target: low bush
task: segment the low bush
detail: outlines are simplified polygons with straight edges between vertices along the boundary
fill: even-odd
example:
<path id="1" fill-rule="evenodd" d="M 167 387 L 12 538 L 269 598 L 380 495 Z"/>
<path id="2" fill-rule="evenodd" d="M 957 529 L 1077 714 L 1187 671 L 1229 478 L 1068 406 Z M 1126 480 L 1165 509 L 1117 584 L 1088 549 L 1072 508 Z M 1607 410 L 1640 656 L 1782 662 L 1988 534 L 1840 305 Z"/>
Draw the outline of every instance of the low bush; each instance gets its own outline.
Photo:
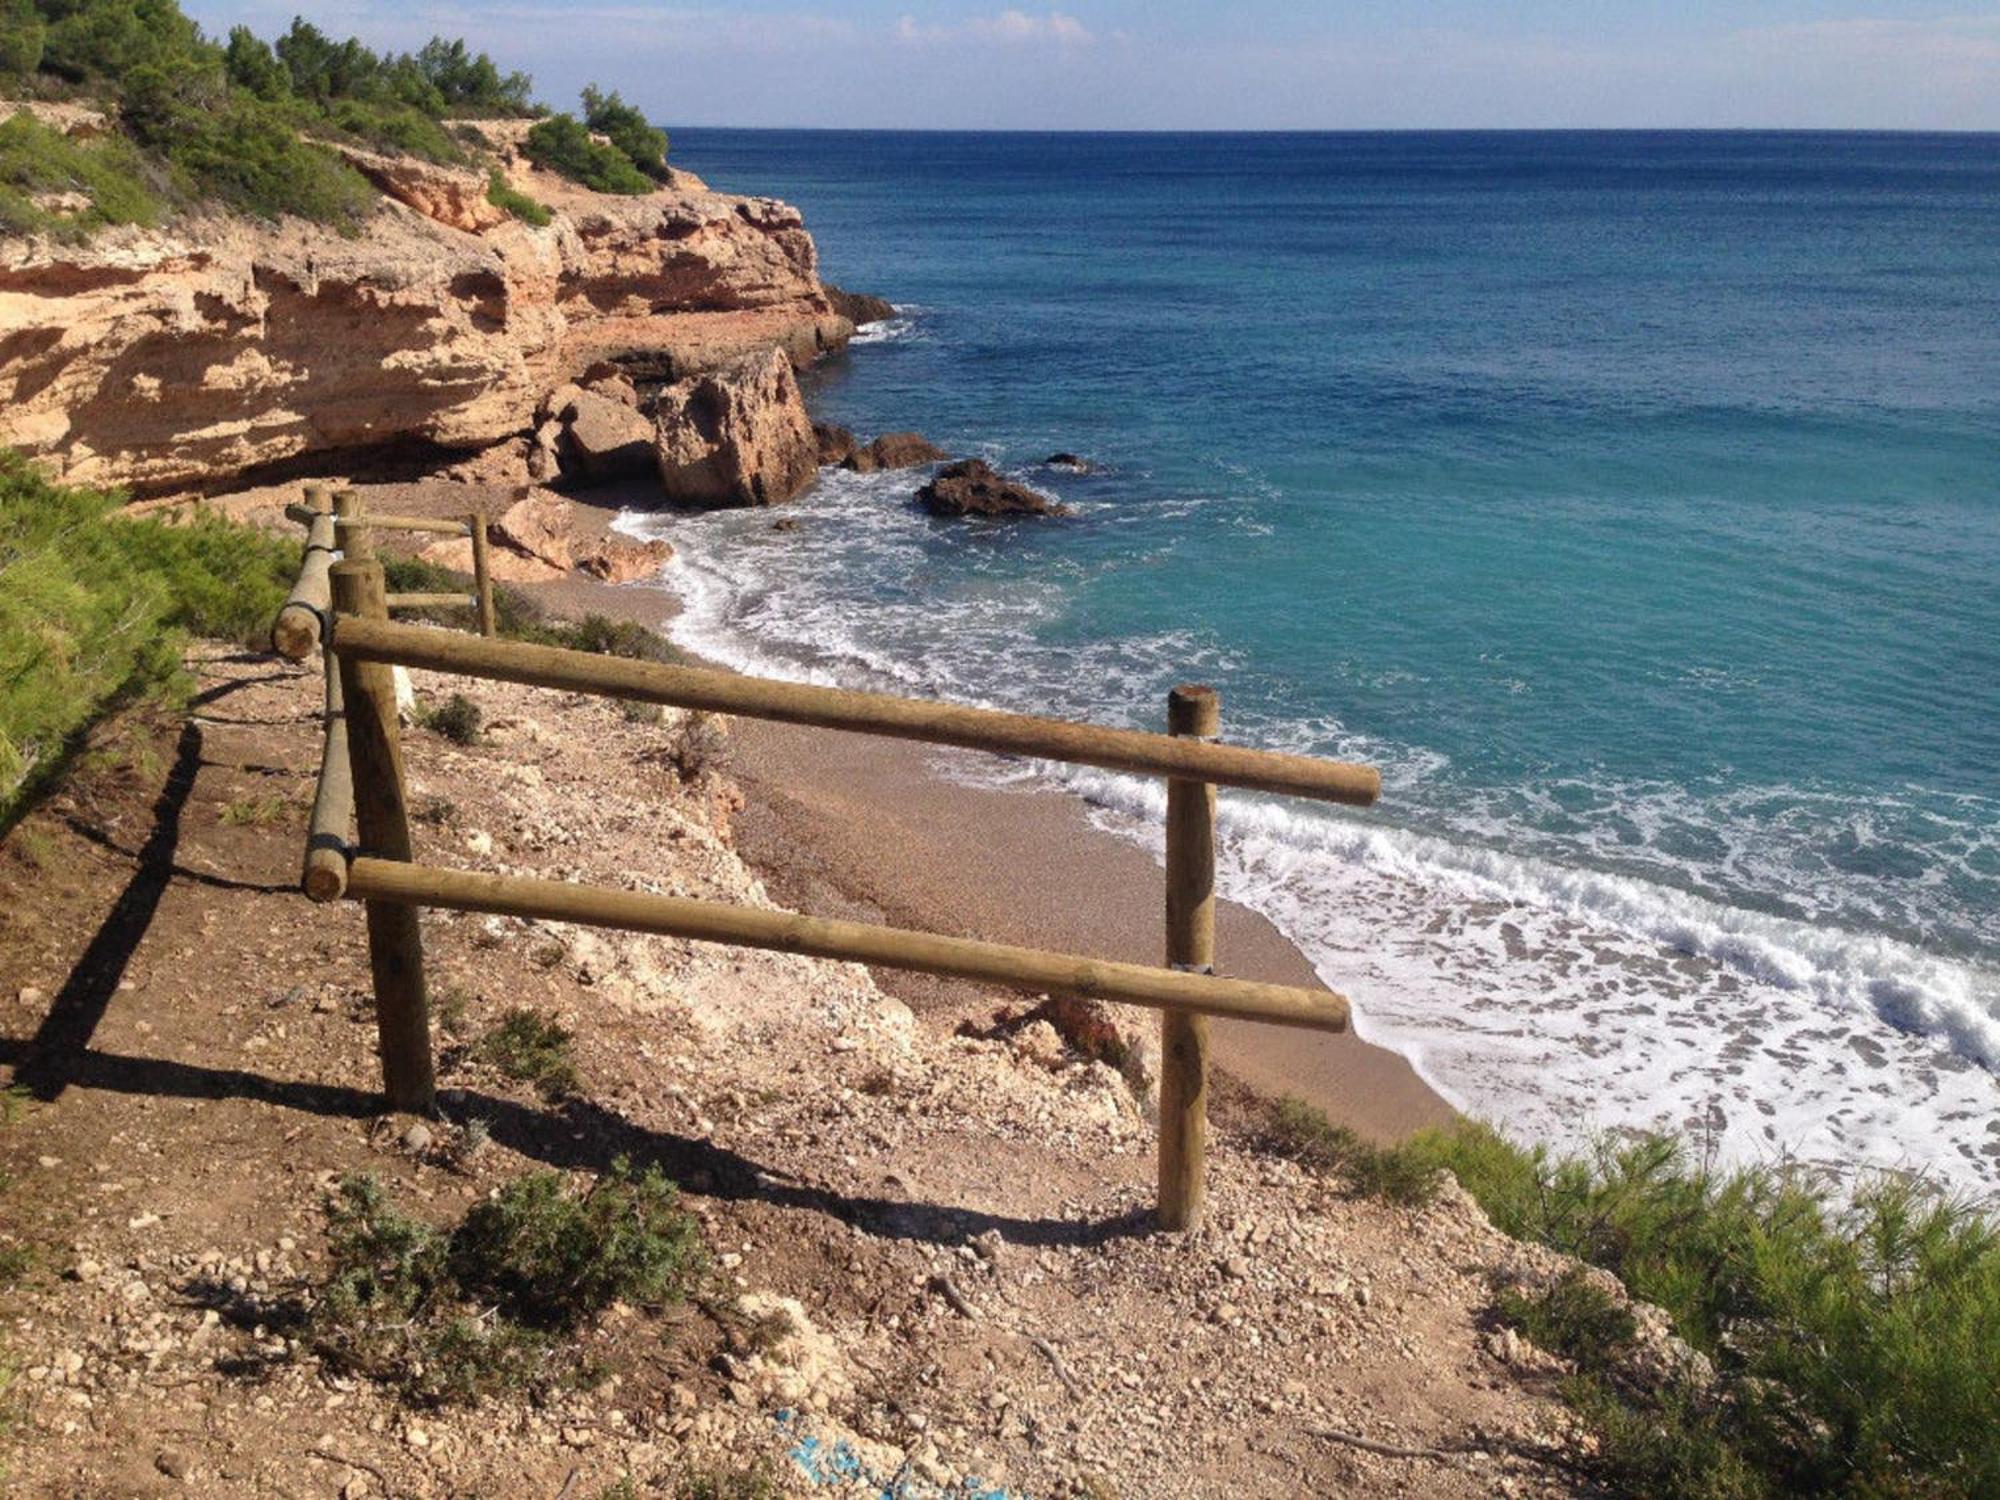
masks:
<path id="1" fill-rule="evenodd" d="M 454 692 L 442 702 L 419 712 L 417 720 L 421 726 L 457 745 L 470 746 L 479 743 L 482 737 L 483 714 L 478 704 L 462 693 Z"/>
<path id="2" fill-rule="evenodd" d="M 52 484 L 16 455 L 0 452 L 0 831 L 4 831 L 51 780 L 92 724 L 117 705 L 147 697 L 170 698 L 181 688 L 180 645 L 188 633 L 259 644 L 298 571 L 299 546 L 208 515 L 180 524 L 121 516 L 116 495 Z"/>
<path id="3" fill-rule="evenodd" d="M 544 1098 L 554 1101 L 575 1093 L 579 1081 L 572 1052 L 573 1034 L 553 1019 L 531 1009 L 516 1007 L 504 1013 L 499 1024 L 478 1044 L 477 1055 L 497 1067 L 506 1076 L 534 1085 Z"/>
<path id="4" fill-rule="evenodd" d="M 81 238 L 101 227 L 126 224 L 153 225 L 162 215 L 164 187 L 130 143 L 116 137 L 80 142 L 22 112 L 0 123 L 0 229 L 22 234 L 49 234 L 64 238 Z M 81 206 L 46 206 L 56 194 L 84 199 Z"/>
<path id="5" fill-rule="evenodd" d="M 616 147 L 596 141 L 587 127 L 568 114 L 555 114 L 537 123 L 527 134 L 522 148 L 533 163 L 601 193 L 636 196 L 653 192 L 657 184 Z"/>
<path id="6" fill-rule="evenodd" d="M 726 772 L 732 757 L 731 741 L 720 717 L 708 712 L 690 711 L 684 715 L 668 737 L 664 755 L 682 783 L 692 783 L 710 772 Z"/>
<path id="7" fill-rule="evenodd" d="M 1551 1246 L 1616 1275 L 1635 1297 L 1665 1309 L 1681 1337 L 1713 1362 L 1716 1384 L 1634 1394 L 1602 1376 L 1602 1354 L 1630 1333 L 1579 1285 L 1562 1283 L 1534 1304 L 1502 1298 L 1501 1312 L 1580 1366 L 1568 1393 L 1599 1431 L 1607 1474 L 1629 1493 L 1700 1500 L 1789 1495 L 1925 1496 L 2000 1494 L 2000 1382 L 1992 1352 L 2000 1343 L 2000 1234 L 1989 1214 L 1906 1177 L 1880 1176 L 1843 1186 L 1792 1164 L 1723 1169 L 1661 1135 L 1610 1137 L 1581 1157 L 1517 1148 L 1483 1125 L 1469 1123 L 1421 1134 L 1389 1151 L 1360 1147 L 1380 1181 L 1401 1185 L 1449 1168 L 1504 1233 Z M 1272 1145 L 1329 1169 L 1352 1173 L 1350 1137 L 1293 1100 L 1267 1132 Z"/>
<path id="8" fill-rule="evenodd" d="M 615 1300 L 655 1307 L 682 1300 L 705 1264 L 697 1224 L 679 1206 L 677 1188 L 654 1167 L 636 1175 L 622 1158 L 580 1194 L 556 1172 L 530 1173 L 473 1206 L 452 1230 L 438 1229 L 401 1213 L 373 1176 L 347 1178 L 332 1212 L 328 1271 L 305 1320 L 312 1348 L 333 1367 L 392 1384 L 412 1399 L 429 1404 L 460 1402 L 541 1384 L 575 1368 L 556 1340 L 594 1321 Z"/>
<path id="9" fill-rule="evenodd" d="M 513 217 L 534 227 L 545 227 L 553 221 L 551 211 L 531 197 L 513 188 L 497 168 L 490 173 L 488 201 L 506 211 Z"/>

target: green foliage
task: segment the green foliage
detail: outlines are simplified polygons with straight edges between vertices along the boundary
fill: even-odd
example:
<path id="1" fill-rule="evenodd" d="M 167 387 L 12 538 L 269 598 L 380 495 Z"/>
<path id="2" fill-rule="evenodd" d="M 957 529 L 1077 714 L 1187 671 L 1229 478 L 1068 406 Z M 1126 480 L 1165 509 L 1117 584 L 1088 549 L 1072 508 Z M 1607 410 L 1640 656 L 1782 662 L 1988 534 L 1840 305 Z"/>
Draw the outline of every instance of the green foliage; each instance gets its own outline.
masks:
<path id="1" fill-rule="evenodd" d="M 552 214 L 545 206 L 510 185 L 497 168 L 492 171 L 489 182 L 488 201 L 504 209 L 515 218 L 535 227 L 545 227 L 552 222 Z"/>
<path id="2" fill-rule="evenodd" d="M 443 1231 L 401 1214 L 373 1176 L 347 1178 L 332 1212 L 328 1271 L 306 1322 L 314 1349 L 333 1366 L 397 1385 L 408 1398 L 430 1404 L 468 1401 L 537 1384 L 563 1364 L 556 1337 L 589 1324 L 616 1300 L 657 1306 L 682 1299 L 703 1265 L 698 1225 L 678 1207 L 678 1190 L 654 1168 L 636 1175 L 621 1158 L 583 1194 L 572 1192 L 557 1172 L 530 1173 L 470 1209 L 455 1229 Z"/>
<path id="3" fill-rule="evenodd" d="M 222 825 L 230 827 L 268 827 L 284 819 L 288 804 L 281 794 L 272 794 L 264 797 L 239 799 L 224 804 L 217 815 Z"/>
<path id="4" fill-rule="evenodd" d="M 700 1264 L 699 1230 L 694 1220 L 679 1209 L 678 1188 L 654 1167 L 636 1175 L 621 1158 L 583 1195 L 572 1194 L 557 1172 L 531 1173 L 471 1209 L 452 1238 L 451 1265 L 460 1286 L 477 1301 L 526 1326 L 566 1331 L 594 1319 L 617 1300 L 655 1307 L 680 1300 Z"/>
<path id="5" fill-rule="evenodd" d="M 622 151 L 596 141 L 584 125 L 568 114 L 555 114 L 532 126 L 525 139 L 524 152 L 539 166 L 569 178 L 601 193 L 637 196 L 652 192 L 657 185 L 634 165 Z"/>
<path id="6" fill-rule="evenodd" d="M 47 36 L 47 26 L 32 0 L 0 0 L 0 74 L 32 75 L 40 68 Z"/>
<path id="7" fill-rule="evenodd" d="M 242 92 L 230 93 L 221 66 L 198 63 L 140 67 L 125 79 L 124 118 L 134 137 L 170 162 L 197 191 L 250 214 L 271 218 L 286 213 L 352 228 L 373 205 L 374 193 L 367 181 L 328 150 L 299 138 L 295 121 L 286 108 Z"/>
<path id="8" fill-rule="evenodd" d="M 1714 1362 L 1716 1386 L 1704 1391 L 1683 1380 L 1651 1393 L 1627 1390 L 1608 1373 L 1631 1334 L 1630 1321 L 1579 1276 L 1532 1300 L 1501 1294 L 1501 1313 L 1580 1367 L 1568 1395 L 1599 1431 L 1607 1474 L 1624 1493 L 1706 1500 L 1772 1495 L 1945 1496 L 2000 1493 L 2000 1384 L 1992 1351 L 2000 1346 L 2000 1232 L 1988 1216 L 1902 1177 L 1865 1180 L 1847 1194 L 1796 1166 L 1719 1169 L 1663 1136 L 1609 1138 L 1583 1157 L 1516 1148 L 1486 1127 L 1469 1123 L 1417 1135 L 1379 1168 L 1392 1183 L 1449 1168 L 1503 1232 L 1551 1246 L 1615 1274 L 1635 1297 L 1666 1309 L 1679 1335 Z M 1327 1169 L 1353 1172 L 1354 1148 L 1345 1135 L 1296 1105 L 1270 1131 L 1273 1144 Z"/>
<path id="9" fill-rule="evenodd" d="M 54 21 L 47 32 L 39 67 L 76 84 L 102 80 L 117 84 L 140 67 L 170 67 L 214 51 L 201 41 L 199 30 L 173 0 L 82 0 L 76 4 L 44 5 L 41 10 Z"/>
<path id="10" fill-rule="evenodd" d="M 461 147 L 436 119 L 414 106 L 395 100 L 340 99 L 327 106 L 326 121 L 337 131 L 386 154 L 407 154 L 437 163 L 458 164 L 467 159 Z"/>
<path id="11" fill-rule="evenodd" d="M 231 29 L 224 55 L 225 71 L 231 85 L 247 92 L 268 103 L 280 103 L 293 97 L 290 71 L 277 56 L 271 46 L 259 38 L 246 27 L 239 25 Z"/>
<path id="12" fill-rule="evenodd" d="M 185 632 L 246 642 L 261 640 L 297 572 L 299 547 L 208 515 L 177 525 L 119 516 L 117 496 L 52 485 L 15 454 L 0 454 L 0 829 L 8 825 L 64 762 L 67 752 L 94 721 L 120 702 L 177 688 L 181 640 Z"/>
<path id="13" fill-rule="evenodd" d="M 502 621 L 502 632 L 525 641 L 579 651 L 627 658 L 672 663 L 686 660 L 683 652 L 655 631 L 633 621 L 612 619 L 591 612 L 578 621 L 553 621 L 526 619 L 515 622 L 511 629 Z"/>
<path id="14" fill-rule="evenodd" d="M 122 224 L 150 225 L 158 221 L 162 205 L 139 154 L 127 141 L 115 137 L 91 142 L 77 141 L 21 112 L 0 124 L 0 227 L 19 233 L 44 233 L 66 238 L 80 237 L 99 227 Z M 38 206 L 35 194 L 77 193 L 89 200 L 86 207 L 60 210 Z"/>
<path id="15" fill-rule="evenodd" d="M 417 718 L 421 726 L 458 745 L 469 746 L 478 743 L 481 737 L 483 714 L 477 703 L 460 693 L 455 692 L 439 705 L 422 711 Z"/>
<path id="16" fill-rule="evenodd" d="M 664 181 L 667 175 L 666 159 L 669 143 L 667 133 L 652 126 L 638 109 L 625 103 L 616 91 L 604 95 L 594 84 L 585 86 L 582 95 L 586 127 L 601 134 L 641 172 L 655 181 Z"/>
<path id="17" fill-rule="evenodd" d="M 538 112 L 531 99 L 532 81 L 525 72 L 502 74 L 487 54 L 470 54 L 464 41 L 433 37 L 417 55 L 414 61 L 451 114 L 526 117 Z"/>
<path id="18" fill-rule="evenodd" d="M 1276 1105 L 1263 1137 L 1266 1148 L 1291 1157 L 1316 1170 L 1345 1177 L 1349 1190 L 1357 1196 L 1375 1197 L 1406 1205 L 1421 1205 L 1434 1195 L 1439 1166 L 1424 1154 L 1399 1147 L 1372 1147 L 1347 1127 L 1333 1125 L 1323 1111 L 1289 1095 Z"/>
<path id="19" fill-rule="evenodd" d="M 506 1076 L 533 1084 L 546 1100 L 558 1100 L 576 1091 L 579 1081 L 572 1053 L 573 1034 L 551 1018 L 531 1009 L 516 1007 L 504 1013 L 499 1024 L 479 1044 L 476 1054 L 500 1069 Z"/>

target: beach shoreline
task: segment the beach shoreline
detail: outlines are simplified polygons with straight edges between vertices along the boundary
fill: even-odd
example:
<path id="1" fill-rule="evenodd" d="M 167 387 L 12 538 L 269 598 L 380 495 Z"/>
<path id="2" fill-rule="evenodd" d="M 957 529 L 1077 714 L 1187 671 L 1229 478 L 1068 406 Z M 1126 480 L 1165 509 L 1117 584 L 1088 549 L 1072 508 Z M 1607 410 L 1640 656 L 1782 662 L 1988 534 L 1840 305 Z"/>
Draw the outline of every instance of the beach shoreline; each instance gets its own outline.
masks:
<path id="1" fill-rule="evenodd" d="M 1159 962 L 1163 932 L 1164 874 L 1152 854 L 1093 825 L 1084 802 L 1052 786 L 970 786 L 944 769 L 944 752 L 916 744 L 737 718 L 731 773 L 744 789 L 746 806 L 737 819 L 739 848 L 781 905 L 817 916 L 842 917 L 1144 963 Z M 1346 1033 L 1331 1035 L 1237 1021 L 1217 1021 L 1213 1030 L 1214 1066 L 1255 1098 L 1301 1097 L 1367 1138 L 1388 1143 L 1456 1117 L 1453 1109 L 1401 1054 Z M 1217 898 L 1217 948 L 1223 973 L 1320 990 L 1326 987 L 1303 952 L 1263 915 L 1235 901 Z M 612 586 L 579 576 L 523 590 L 558 613 L 597 612 L 667 634 L 680 608 L 671 567 L 655 580 Z M 878 969 L 877 982 L 921 1011 L 975 1024 L 990 1020 L 995 992 L 987 986 Z M 622 512 L 614 491 L 570 497 L 574 541 L 583 546 L 602 541 Z"/>

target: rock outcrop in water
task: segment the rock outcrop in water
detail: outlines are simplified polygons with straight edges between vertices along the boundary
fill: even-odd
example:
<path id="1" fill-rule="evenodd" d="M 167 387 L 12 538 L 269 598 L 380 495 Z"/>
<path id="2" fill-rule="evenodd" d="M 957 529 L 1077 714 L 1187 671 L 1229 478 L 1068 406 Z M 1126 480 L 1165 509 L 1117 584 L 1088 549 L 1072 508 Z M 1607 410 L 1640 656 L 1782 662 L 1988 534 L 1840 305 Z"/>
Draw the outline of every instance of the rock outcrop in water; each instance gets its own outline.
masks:
<path id="1" fill-rule="evenodd" d="M 972 459 L 947 466 L 918 491 L 918 498 L 933 515 L 954 518 L 968 517 L 1065 516 L 1072 513 L 1068 507 L 997 473 L 984 460 Z"/>
<path id="2" fill-rule="evenodd" d="M 811 482 L 817 472 L 819 445 L 789 360 L 778 350 L 744 357 L 723 370 L 692 377 L 662 391 L 659 403 L 657 454 L 662 488 L 668 501 L 706 508 L 770 505 L 790 499 Z"/>
<path id="3" fill-rule="evenodd" d="M 389 195 L 356 238 L 291 219 L 275 226 L 222 215 L 186 216 L 164 230 L 110 229 L 83 245 L 19 237 L 0 242 L 0 444 L 18 448 L 67 480 L 162 493 L 380 451 L 480 450 L 529 438 L 543 394 L 603 357 L 635 351 L 675 376 L 716 368 L 773 346 L 798 363 L 843 343 L 853 330 L 819 285 L 815 247 L 796 210 L 773 200 L 717 194 L 686 172 L 646 197 L 607 198 L 535 170 L 512 153 L 526 124 L 484 125 L 515 184 L 555 213 L 546 229 L 496 217 L 473 175 L 404 159 L 351 157 Z"/>

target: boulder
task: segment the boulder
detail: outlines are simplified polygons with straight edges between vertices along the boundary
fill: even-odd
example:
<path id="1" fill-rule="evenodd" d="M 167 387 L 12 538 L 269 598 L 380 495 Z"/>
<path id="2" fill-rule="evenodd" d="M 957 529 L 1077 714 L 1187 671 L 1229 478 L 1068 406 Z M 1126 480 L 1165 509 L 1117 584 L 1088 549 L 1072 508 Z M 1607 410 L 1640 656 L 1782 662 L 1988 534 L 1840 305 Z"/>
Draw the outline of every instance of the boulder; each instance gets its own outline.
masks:
<path id="1" fill-rule="evenodd" d="M 882 434 L 864 448 L 858 448 L 842 460 L 842 466 L 857 472 L 868 472 L 916 467 L 946 460 L 950 456 L 914 431 Z"/>
<path id="2" fill-rule="evenodd" d="M 829 283 L 821 283 L 827 300 L 835 313 L 845 318 L 857 328 L 892 318 L 897 313 L 894 304 L 883 298 L 867 294 L 850 292 Z"/>
<path id="3" fill-rule="evenodd" d="M 532 488 L 492 522 L 492 537 L 503 548 L 540 561 L 561 572 L 566 572 L 573 564 L 571 529 L 572 508 L 570 502 L 546 490 Z"/>
<path id="4" fill-rule="evenodd" d="M 918 498 L 933 515 L 955 518 L 970 516 L 1005 517 L 1032 515 L 1057 516 L 1072 514 L 1069 508 L 998 474 L 982 459 L 969 459 L 947 466 L 918 491 Z"/>
<path id="5" fill-rule="evenodd" d="M 772 349 L 667 387 L 660 395 L 656 451 L 664 497 L 671 502 L 707 508 L 778 504 L 790 499 L 809 484 L 817 473 L 819 447 L 790 361 L 781 350 Z"/>
<path id="6" fill-rule="evenodd" d="M 640 405 L 640 398 L 635 384 L 623 367 L 613 361 L 602 360 L 593 364 L 578 377 L 576 383 L 586 391 L 613 399 L 636 410 Z"/>
<path id="7" fill-rule="evenodd" d="M 605 583 L 617 584 L 656 576 L 674 556 L 673 547 L 661 540 L 638 541 L 612 534 L 583 549 L 576 555 L 576 566 L 582 572 Z"/>
<path id="8" fill-rule="evenodd" d="M 653 463 L 654 428 L 651 422 L 633 406 L 590 389 L 579 391 L 562 412 L 563 436 L 559 450 L 586 479 L 605 480 L 646 472 Z"/>
<path id="9" fill-rule="evenodd" d="M 1067 452 L 1056 452 L 1043 461 L 1045 467 L 1059 468 L 1081 473 L 1093 472 L 1095 466 L 1085 459 L 1075 454 Z"/>
<path id="10" fill-rule="evenodd" d="M 850 430 L 837 424 L 814 422 L 813 429 L 818 451 L 818 461 L 823 466 L 848 464 L 854 457 L 857 451 L 856 439 Z"/>
<path id="11" fill-rule="evenodd" d="M 541 422 L 535 431 L 526 460 L 527 474 L 530 481 L 539 484 L 550 483 L 560 477 L 561 463 L 562 423 L 552 418 Z"/>

